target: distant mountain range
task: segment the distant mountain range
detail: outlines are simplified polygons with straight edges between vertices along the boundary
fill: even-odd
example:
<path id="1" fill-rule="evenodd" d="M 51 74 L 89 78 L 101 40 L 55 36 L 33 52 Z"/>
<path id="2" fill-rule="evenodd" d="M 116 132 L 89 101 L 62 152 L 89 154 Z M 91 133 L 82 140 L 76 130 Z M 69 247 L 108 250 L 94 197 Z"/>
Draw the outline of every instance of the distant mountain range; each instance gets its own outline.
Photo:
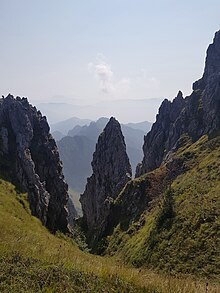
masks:
<path id="1" fill-rule="evenodd" d="M 55 124 L 51 128 L 55 130 L 52 134 L 57 141 L 57 143 L 59 150 L 60 156 L 64 166 L 64 174 L 67 182 L 71 188 L 77 192 L 83 192 L 85 187 L 87 177 L 90 176 L 92 171 L 91 166 L 92 157 L 98 137 L 110 119 L 103 117 L 94 122 L 92 122 L 88 125 L 76 125 L 68 131 L 68 135 L 65 136 L 57 130 L 62 128 L 64 124 L 66 126 L 71 119 Z M 134 175 L 136 167 L 143 157 L 142 146 L 144 141 L 144 137 L 150 129 L 152 123 L 145 121 L 145 122 L 124 124 L 121 125 L 127 148 L 127 151 Z M 73 121 L 77 121 L 77 117 L 71 120 Z M 67 127 L 64 131 L 67 132 Z M 80 120 L 81 123 L 84 120 Z"/>
<path id="2" fill-rule="evenodd" d="M 60 121 L 63 121 L 72 117 L 87 118 L 91 119 L 93 121 L 97 120 L 100 117 L 109 117 L 114 116 L 120 121 L 124 121 L 128 122 L 133 121 L 143 121 L 147 119 L 154 122 L 159 106 L 164 98 L 158 98 L 150 99 L 148 98 L 144 99 L 133 99 L 111 100 L 107 100 L 99 102 L 94 104 L 87 105 L 83 105 L 73 104 L 77 102 L 76 101 L 72 103 L 59 103 L 55 102 L 43 103 L 39 103 L 37 106 L 44 116 L 46 115 L 50 125 L 54 124 Z M 54 131 L 54 129 L 51 130 Z"/>
<path id="3" fill-rule="evenodd" d="M 61 133 L 63 135 L 67 135 L 67 132 L 71 129 L 76 126 L 82 126 L 90 124 L 91 121 L 92 123 L 92 120 L 88 119 L 81 119 L 77 117 L 71 117 L 71 118 L 58 122 L 54 124 L 51 124 L 50 128 L 52 133 L 56 131 L 57 133 Z"/>

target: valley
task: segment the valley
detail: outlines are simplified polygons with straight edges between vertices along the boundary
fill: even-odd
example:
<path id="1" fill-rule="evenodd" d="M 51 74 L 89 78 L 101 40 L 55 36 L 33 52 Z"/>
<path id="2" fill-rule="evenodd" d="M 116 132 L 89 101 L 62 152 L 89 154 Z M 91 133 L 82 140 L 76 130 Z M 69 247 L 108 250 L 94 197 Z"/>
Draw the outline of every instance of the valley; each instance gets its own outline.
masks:
<path id="1" fill-rule="evenodd" d="M 154 20 L 154 15 L 147 14 L 148 7 L 141 11 L 139 4 L 134 8 L 128 0 L 122 8 L 122 1 L 111 2 L 103 15 L 95 16 L 102 3 L 88 3 L 83 7 L 76 3 L 69 3 L 72 9 L 58 9 L 56 1 L 50 6 L 47 1 L 27 5 L 31 15 L 25 15 L 23 20 L 13 12 L 17 9 L 21 14 L 25 7 L 13 1 L 2 1 L 0 11 L 4 11 L 11 2 L 10 21 L 3 20 L 6 14 L 1 13 L 0 23 L 6 30 L 3 40 L 7 39 L 13 46 L 2 46 L 1 61 L 8 66 L 2 77 L 2 85 L 7 84 L 7 91 L 21 91 L 22 96 L 15 96 L 10 93 L 0 98 L 0 292 L 7 293 L 39 292 L 46 293 L 73 292 L 104 293 L 108 292 L 129 293 L 220 293 L 220 30 L 216 31 L 213 40 L 207 47 L 204 70 L 201 77 L 192 83 L 192 89 L 188 95 L 179 90 L 190 78 L 198 75 L 194 69 L 198 68 L 197 52 L 207 36 L 205 29 L 200 29 L 189 39 L 185 33 L 188 22 L 184 16 L 190 14 L 194 24 L 208 19 L 202 15 L 196 14 L 204 3 L 195 6 L 194 15 L 192 2 L 181 20 L 184 30 L 169 37 L 178 24 L 179 16 L 164 19 L 164 7 L 156 10 L 157 20 L 163 19 L 162 27 L 173 21 L 172 30 L 159 32 L 150 38 L 150 33 L 157 25 L 150 26 L 148 32 L 135 12 L 142 16 L 143 23 Z M 115 51 L 111 32 L 116 25 L 118 30 L 125 31 L 117 39 L 120 45 Z M 128 7 L 134 20 L 129 30 L 119 16 L 126 15 Z M 23 35 L 30 41 L 37 31 L 38 40 L 31 50 L 32 42 L 21 46 Z M 95 33 L 104 26 L 103 42 L 95 46 L 100 34 Z M 111 63 L 102 52 L 92 59 L 92 55 L 104 48 L 111 57 Z M 36 104 L 22 95 L 25 90 L 33 94 Z M 14 27 L 16 35 L 9 28 L 16 21 L 24 21 L 23 25 Z M 146 42 L 135 51 L 136 42 L 141 37 Z M 109 12 L 114 21 L 109 27 L 105 26 Z M 165 93 L 173 93 L 174 86 L 177 94 L 164 98 Z M 211 21 L 218 10 L 212 7 Z M 195 26 L 190 25 L 186 31 L 188 35 Z M 52 15 L 56 10 L 56 17 L 47 19 L 47 15 Z M 90 19 L 89 25 L 80 20 Z M 203 10 L 209 14 L 210 5 Z M 153 98 L 143 98 L 150 93 Z M 40 25 L 49 20 L 48 26 Z M 51 28 L 48 35 L 44 28 Z M 143 30 L 132 30 L 137 26 Z M 44 96 L 47 91 L 52 97 Z M 172 9 L 179 5 L 172 3 Z M 99 28 L 93 26 L 99 22 Z M 166 50 L 167 42 L 170 49 Z"/>

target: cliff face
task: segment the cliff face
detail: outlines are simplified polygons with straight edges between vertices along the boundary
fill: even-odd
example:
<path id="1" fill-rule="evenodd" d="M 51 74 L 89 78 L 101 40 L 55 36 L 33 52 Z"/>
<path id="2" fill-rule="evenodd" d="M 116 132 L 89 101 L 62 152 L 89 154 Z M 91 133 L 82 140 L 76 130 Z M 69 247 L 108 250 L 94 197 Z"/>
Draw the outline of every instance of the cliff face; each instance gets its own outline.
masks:
<path id="1" fill-rule="evenodd" d="M 46 226 L 53 232 L 57 230 L 66 231 L 68 223 L 67 220 L 68 216 L 67 203 L 69 197 L 67 191 L 68 187 L 64 180 L 61 164 L 56 144 L 49 131 L 49 127 L 45 117 L 34 107 L 31 106 L 25 98 L 18 98 L 14 99 L 12 95 L 9 95 L 5 98 L 1 99 L 0 104 L 0 173 L 8 178 L 18 187 L 21 192 L 27 192 L 31 211 L 33 215 L 38 217 L 42 222 Z"/>
<path id="2" fill-rule="evenodd" d="M 220 254 L 220 250 L 212 248 L 219 247 L 218 226 L 217 222 L 220 212 L 220 181 L 219 170 L 220 162 L 219 157 L 220 147 L 220 31 L 215 34 L 214 42 L 208 47 L 205 69 L 202 78 L 193 84 L 193 93 L 184 99 L 180 91 L 173 102 L 166 100 L 162 102 L 156 121 L 145 138 L 144 145 L 144 158 L 141 164 L 137 167 L 136 178 L 127 183 L 125 187 L 114 202 L 108 220 L 108 229 L 109 233 L 105 243 L 105 251 L 111 255 L 116 253 L 127 262 L 139 266 L 143 265 L 169 271 L 174 271 L 186 273 L 219 274 L 219 264 L 217 260 Z M 204 260 L 201 264 L 200 258 L 202 254 Z"/>
<path id="3" fill-rule="evenodd" d="M 126 153 L 126 147 L 119 122 L 112 117 L 99 137 L 93 157 L 92 166 L 93 172 L 92 176 L 88 178 L 85 191 L 81 196 L 80 200 L 82 204 L 83 216 L 87 226 L 89 238 L 91 243 L 95 242 L 104 233 L 107 223 L 107 219 L 109 215 L 110 208 L 114 200 L 125 185 L 131 178 L 131 168 L 128 157 Z"/>
<path id="4" fill-rule="evenodd" d="M 142 214 L 143 216 L 147 210 L 148 212 L 157 205 L 159 200 L 163 195 L 166 190 L 177 177 L 188 170 L 188 168 L 185 163 L 185 158 L 174 158 L 168 162 L 164 166 L 146 174 L 138 178 L 136 178 L 128 182 L 123 190 L 117 198 L 111 210 L 110 215 L 108 221 L 108 225 L 107 230 L 110 236 L 113 232 L 115 227 L 119 224 L 123 231 L 127 231 L 131 227 L 133 223 L 141 222 Z"/>
<path id="5" fill-rule="evenodd" d="M 218 134 L 220 127 L 220 118 L 219 114 L 220 106 L 220 31 L 218 31 L 215 36 L 213 43 L 209 47 L 207 51 L 206 63 L 204 73 L 201 79 L 193 84 L 193 90 L 192 94 L 184 99 L 180 91 L 177 96 L 172 102 L 165 99 L 160 108 L 159 112 L 150 132 L 145 136 L 143 149 L 144 153 L 143 163 L 137 166 L 136 177 L 137 177 L 160 166 L 170 151 L 178 147 L 180 138 L 184 134 L 188 135 L 195 141 L 204 134 L 211 136 Z"/>

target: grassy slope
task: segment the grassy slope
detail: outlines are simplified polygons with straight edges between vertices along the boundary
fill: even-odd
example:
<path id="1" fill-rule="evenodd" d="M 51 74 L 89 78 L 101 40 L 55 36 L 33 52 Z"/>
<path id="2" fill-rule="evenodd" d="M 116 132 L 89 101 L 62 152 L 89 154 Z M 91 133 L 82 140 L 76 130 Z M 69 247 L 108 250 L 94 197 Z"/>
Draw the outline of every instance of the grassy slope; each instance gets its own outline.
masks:
<path id="1" fill-rule="evenodd" d="M 48 232 L 46 228 L 42 226 L 39 220 L 31 216 L 25 196 L 21 195 L 17 195 L 13 186 L 5 181 L 0 180 L 0 292 L 129 292 L 170 293 L 201 292 L 205 287 L 204 281 L 200 282 L 190 279 L 181 279 L 178 277 L 171 277 L 168 275 L 160 275 L 148 270 L 140 270 L 124 266 L 120 263 L 114 262 L 110 259 L 92 255 L 80 251 L 70 239 L 62 235 L 53 235 Z M 211 293 L 218 292 L 218 288 L 215 284 L 209 287 Z"/>
<path id="2" fill-rule="evenodd" d="M 209 141 L 205 135 L 197 142 L 191 145 L 188 145 L 178 151 L 175 156 L 184 158 L 184 162 L 189 169 L 185 174 L 179 176 L 172 184 L 171 189 L 164 196 L 164 200 L 147 214 L 142 215 L 142 222 L 145 217 L 145 224 L 141 226 L 135 223 L 131 226 L 128 231 L 124 232 L 117 226 L 112 236 L 109 237 L 109 241 L 108 252 L 122 258 L 127 262 L 138 266 L 142 265 L 170 271 L 196 274 L 202 276 L 214 277 L 219 279 L 220 273 L 220 136 Z"/>
<path id="3" fill-rule="evenodd" d="M 116 265 L 112 267 L 111 263 L 100 258 L 81 252 L 71 240 L 65 236 L 61 235 L 53 235 L 48 232 L 46 228 L 42 226 L 39 220 L 31 216 L 29 211 L 28 204 L 24 195 L 17 195 L 12 185 L 2 180 L 0 182 L 0 283 L 0 292 L 37 292 L 41 291 L 48 292 L 126 292 L 141 292 L 140 286 L 131 285 L 126 278 L 126 271 L 123 278 L 123 271 L 120 278 L 116 271 Z M 153 289 L 145 292 L 155 292 Z"/>

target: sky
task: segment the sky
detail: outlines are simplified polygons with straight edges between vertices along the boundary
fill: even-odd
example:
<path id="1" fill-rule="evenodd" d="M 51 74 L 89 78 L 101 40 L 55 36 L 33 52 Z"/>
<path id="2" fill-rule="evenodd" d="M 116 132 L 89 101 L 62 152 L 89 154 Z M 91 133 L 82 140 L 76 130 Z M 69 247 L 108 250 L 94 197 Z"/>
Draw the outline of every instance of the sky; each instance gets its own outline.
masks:
<path id="1" fill-rule="evenodd" d="M 215 31 L 220 29 L 219 17 L 220 5 L 220 0 L 193 0 L 189 1 L 159 0 L 150 1 L 146 0 L 39 0 L 0 0 L 0 91 L 1 95 L 11 94 L 28 97 L 31 102 L 37 104 L 50 102 L 86 106 L 106 103 L 113 105 L 114 101 L 129 100 L 139 101 L 149 99 L 155 99 L 156 103 L 163 98 L 173 99 L 180 88 L 186 96 L 190 94 L 192 83 L 201 77 L 204 67 L 205 53 L 208 45 L 212 42 Z M 123 122 L 140 120 L 145 118 L 129 109 L 127 115 L 123 114 Z M 152 108 L 152 116 L 156 116 L 155 109 Z M 112 115 L 117 111 L 112 107 Z M 97 111 L 94 106 L 92 111 Z"/>

